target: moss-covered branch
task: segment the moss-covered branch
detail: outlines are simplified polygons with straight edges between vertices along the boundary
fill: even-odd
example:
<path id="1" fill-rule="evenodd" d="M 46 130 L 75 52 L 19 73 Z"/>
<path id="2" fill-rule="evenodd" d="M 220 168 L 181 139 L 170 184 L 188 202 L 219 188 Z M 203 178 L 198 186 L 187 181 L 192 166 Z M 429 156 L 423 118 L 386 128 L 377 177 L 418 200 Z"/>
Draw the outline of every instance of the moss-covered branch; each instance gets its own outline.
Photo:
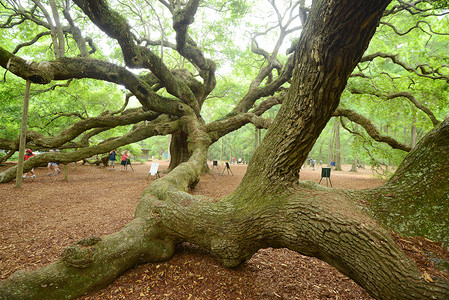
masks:
<path id="1" fill-rule="evenodd" d="M 32 62 L 28 62 L 0 47 L 0 66 L 10 71 L 16 75 L 37 84 L 45 84 L 49 83 L 53 80 L 65 80 L 75 78 L 88 78 L 97 79 L 123 85 L 135 95 L 145 109 L 179 116 L 193 113 L 192 109 L 180 102 L 175 100 L 162 97 L 153 92 L 150 86 L 138 76 L 124 68 L 111 63 L 98 60 L 79 58 L 63 58 L 52 61 Z"/>

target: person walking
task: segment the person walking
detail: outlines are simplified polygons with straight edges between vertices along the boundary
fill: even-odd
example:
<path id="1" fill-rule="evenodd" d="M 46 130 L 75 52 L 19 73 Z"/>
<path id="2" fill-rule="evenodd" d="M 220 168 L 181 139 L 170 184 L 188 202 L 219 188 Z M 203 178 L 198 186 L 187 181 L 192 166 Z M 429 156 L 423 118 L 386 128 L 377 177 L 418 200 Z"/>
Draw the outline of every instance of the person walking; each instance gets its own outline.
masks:
<path id="1" fill-rule="evenodd" d="M 25 154 L 24 157 L 24 161 L 28 160 L 30 158 L 35 155 L 31 150 L 32 149 L 27 149 Z M 22 176 L 22 178 L 26 178 L 27 176 L 27 175 L 31 174 L 30 178 L 34 178 L 37 176 L 34 173 L 34 168 L 32 168 L 29 172 Z"/>
<path id="2" fill-rule="evenodd" d="M 109 167 L 109 171 L 115 171 L 115 169 L 116 157 L 117 153 L 115 149 L 113 150 L 109 153 L 109 164 L 108 162 Z"/>
<path id="3" fill-rule="evenodd" d="M 59 168 L 58 163 L 52 162 L 48 162 L 47 166 L 48 170 L 48 172 L 47 176 L 54 176 L 58 175 L 61 171 Z M 60 150 L 58 149 L 55 151 L 58 153 L 60 153 Z M 54 152 L 54 150 L 50 150 L 49 152 Z M 52 171 L 53 169 L 53 173 L 52 175 Z"/>

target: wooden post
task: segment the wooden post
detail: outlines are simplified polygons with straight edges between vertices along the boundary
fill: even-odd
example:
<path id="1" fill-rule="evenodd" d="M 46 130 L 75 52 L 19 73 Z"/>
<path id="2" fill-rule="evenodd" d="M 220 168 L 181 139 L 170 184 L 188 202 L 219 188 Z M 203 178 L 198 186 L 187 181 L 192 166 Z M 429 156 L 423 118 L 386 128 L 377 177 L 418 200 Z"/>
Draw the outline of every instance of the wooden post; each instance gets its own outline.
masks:
<path id="1" fill-rule="evenodd" d="M 29 106 L 30 90 L 31 82 L 27 79 L 26 84 L 24 99 L 21 128 L 20 136 L 19 151 L 19 155 L 17 168 L 16 183 L 16 187 L 19 188 L 22 186 L 22 179 L 23 171 L 24 157 L 26 141 L 26 132 L 27 128 L 28 110 Z"/>

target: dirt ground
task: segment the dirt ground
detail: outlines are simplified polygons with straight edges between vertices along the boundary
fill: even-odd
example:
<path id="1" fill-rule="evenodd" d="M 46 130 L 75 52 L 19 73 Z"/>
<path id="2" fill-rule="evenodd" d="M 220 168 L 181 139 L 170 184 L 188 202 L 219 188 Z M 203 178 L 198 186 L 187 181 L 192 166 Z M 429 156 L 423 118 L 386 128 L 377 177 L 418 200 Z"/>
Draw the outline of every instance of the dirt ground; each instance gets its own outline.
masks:
<path id="1" fill-rule="evenodd" d="M 134 170 L 120 171 L 120 166 L 113 172 L 103 167 L 69 164 L 68 169 L 68 181 L 64 181 L 62 174 L 48 177 L 46 168 L 38 168 L 34 179 L 25 179 L 21 189 L 17 189 L 14 182 L 0 185 L 0 281 L 20 269 L 32 270 L 57 260 L 64 248 L 84 237 L 106 235 L 121 229 L 132 217 L 142 191 L 154 177 L 147 179 L 150 163 L 133 165 Z M 179 251 L 170 261 L 139 266 L 126 272 L 108 287 L 81 298 L 86 300 L 91 299 L 371 299 L 363 289 L 329 265 L 316 259 L 303 256 L 285 249 L 262 249 L 248 261 L 235 269 L 225 269 L 215 257 L 204 250 L 187 243 L 179 246 Z M 204 175 L 194 192 L 218 198 L 230 193 L 240 181 L 246 170 L 246 165 L 231 165 L 232 175 Z M 359 189 L 382 185 L 382 180 L 373 178 L 369 170 L 361 170 L 358 174 L 345 171 L 331 173 L 332 187 Z M 320 181 L 321 168 L 307 168 L 301 171 L 301 180 Z M 167 167 L 167 162 L 159 162 L 161 170 Z M 348 171 L 350 166 L 343 166 Z M 6 169 L 4 164 L 0 170 Z M 326 185 L 324 179 L 321 184 Z"/>

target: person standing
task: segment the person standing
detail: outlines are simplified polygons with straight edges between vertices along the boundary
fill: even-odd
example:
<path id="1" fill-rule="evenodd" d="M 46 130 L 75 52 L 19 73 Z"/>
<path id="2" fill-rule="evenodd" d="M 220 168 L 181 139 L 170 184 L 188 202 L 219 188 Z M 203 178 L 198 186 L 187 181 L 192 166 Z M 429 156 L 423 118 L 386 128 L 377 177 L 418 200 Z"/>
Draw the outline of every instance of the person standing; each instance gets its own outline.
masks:
<path id="1" fill-rule="evenodd" d="M 31 150 L 32 149 L 27 149 L 25 154 L 24 157 L 24 161 L 28 160 L 30 158 L 35 155 Z M 27 175 L 31 174 L 30 178 L 34 178 L 37 176 L 34 173 L 34 168 L 32 168 L 29 172 L 22 176 L 22 178 L 26 178 Z"/>
<path id="2" fill-rule="evenodd" d="M 122 152 L 121 163 L 122 167 L 122 171 L 126 171 L 127 169 L 127 162 L 129 157 L 128 150 L 127 152 L 126 150 Z"/>
<path id="3" fill-rule="evenodd" d="M 117 153 L 115 149 L 113 150 L 109 153 L 109 170 L 115 171 L 115 169 L 116 157 Z"/>

